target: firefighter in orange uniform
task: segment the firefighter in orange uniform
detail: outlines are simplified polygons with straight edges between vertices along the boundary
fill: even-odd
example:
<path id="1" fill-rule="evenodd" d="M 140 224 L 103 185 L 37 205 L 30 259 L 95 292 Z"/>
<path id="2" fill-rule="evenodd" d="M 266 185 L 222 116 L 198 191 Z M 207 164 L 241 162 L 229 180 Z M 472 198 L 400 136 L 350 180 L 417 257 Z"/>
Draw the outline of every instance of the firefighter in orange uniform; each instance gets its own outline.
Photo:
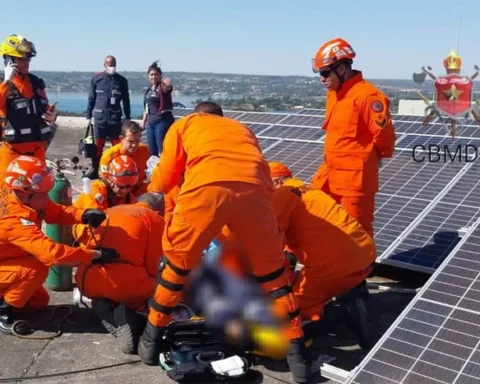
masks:
<path id="1" fill-rule="evenodd" d="M 108 173 L 108 166 L 115 157 L 122 155 L 129 155 L 135 162 L 138 169 L 138 181 L 132 189 L 131 192 L 134 196 L 139 196 L 143 194 L 147 191 L 146 174 L 146 163 L 150 156 L 149 147 L 145 144 L 140 143 L 141 137 L 141 129 L 137 122 L 129 120 L 125 120 L 122 125 L 121 142 L 113 146 L 104 152 L 100 161 L 100 177 L 105 178 Z"/>
<path id="2" fill-rule="evenodd" d="M 164 203 L 162 194 L 147 193 L 139 197 L 137 203 L 126 205 L 118 205 L 104 210 L 108 218 L 93 234 L 95 239 L 88 235 L 83 238 L 80 247 L 85 248 L 95 248 L 97 241 L 107 247 L 114 247 L 121 257 L 113 263 L 92 265 L 83 265 L 77 268 L 75 279 L 77 284 L 83 295 L 92 298 L 92 308 L 94 312 L 101 320 L 107 330 L 116 336 L 124 353 L 135 353 L 140 334 L 139 330 L 139 318 L 133 311 L 145 311 L 148 298 L 153 294 L 156 284 L 155 278 L 158 274 L 158 265 L 160 257 L 163 253 L 160 239 L 164 229 Z"/>
<path id="3" fill-rule="evenodd" d="M 50 266 L 64 265 L 69 266 L 101 260 L 106 260 L 116 257 L 116 252 L 111 249 L 90 250 L 78 249 L 56 243 L 43 234 L 40 227 L 42 220 L 51 223 L 68 225 L 81 222 L 97 228 L 105 218 L 104 212 L 97 210 L 83 210 L 56 204 L 47 197 L 55 182 L 53 175 L 43 162 L 31 156 L 19 156 L 9 166 L 3 174 L 3 186 L 0 192 L 0 332 L 11 333 L 15 317 L 14 310 L 26 307 L 35 310 L 48 305 L 49 295 L 42 285 L 48 274 Z"/>
<path id="4" fill-rule="evenodd" d="M 75 207 L 84 209 L 89 208 L 104 210 L 110 207 L 123 204 L 134 204 L 137 200 L 130 191 L 137 182 L 138 178 L 138 169 L 133 159 L 126 155 L 122 155 L 116 157 L 109 163 L 107 175 L 102 179 L 93 180 L 90 185 L 90 189 L 89 193 L 82 193 L 73 204 Z M 73 236 L 77 242 L 81 242 L 87 228 L 85 225 L 78 224 L 72 227 Z"/>
<path id="5" fill-rule="evenodd" d="M 35 45 L 20 35 L 7 36 L 0 44 L 0 53 L 3 57 L 5 65 L 5 73 L 3 81 L 0 85 L 0 127 L 2 143 L 0 149 L 0 173 L 4 173 L 11 161 L 21 154 L 34 156 L 45 163 L 47 144 L 54 134 L 51 125 L 56 119 L 56 112 L 54 106 L 49 106 L 43 80 L 29 72 L 29 66 L 31 58 L 36 56 Z"/>
<path id="6" fill-rule="evenodd" d="M 190 271 L 200 263 L 202 253 L 227 222 L 249 259 L 253 273 L 266 291 L 272 295 L 291 320 L 290 332 L 291 350 L 286 359 L 296 382 L 302 383 L 310 381 L 310 370 L 297 303 L 283 265 L 282 240 L 279 234 L 271 200 L 273 189 L 267 163 L 264 158 L 255 135 L 241 123 L 224 117 L 220 106 L 210 101 L 197 105 L 194 113 L 174 123 L 166 135 L 164 149 L 158 164 L 152 173 L 150 187 L 155 192 L 166 193 L 179 184 L 183 174 L 184 178 L 173 213 L 165 224 L 163 246 L 166 262 L 159 275 L 145 330 L 139 342 L 139 354 L 145 364 L 157 364 L 164 328 L 170 323 L 172 311 L 180 301 L 184 284 Z"/>
<path id="7" fill-rule="evenodd" d="M 300 180 L 293 177 L 292 173 L 285 165 L 275 162 L 270 162 L 271 177 L 276 190 L 273 196 L 273 203 L 279 227 L 284 236 L 285 243 L 304 267 L 296 278 L 293 286 L 293 290 L 298 299 L 302 320 L 320 320 L 325 303 L 333 297 L 344 294 L 363 282 L 371 271 L 376 257 L 376 251 L 373 239 L 358 222 L 329 196 L 322 191 L 314 190 Z"/>
<path id="8" fill-rule="evenodd" d="M 373 236 L 373 227 L 375 204 L 375 195 L 379 187 L 379 163 L 382 158 L 388 158 L 393 155 L 395 140 L 395 133 L 389 110 L 390 102 L 386 95 L 369 82 L 364 80 L 361 71 L 353 70 L 352 65 L 355 53 L 350 45 L 342 39 L 337 38 L 322 45 L 312 61 L 313 72 L 320 74 L 322 84 L 327 88 L 326 111 L 326 118 L 323 128 L 326 132 L 324 153 L 325 157 L 324 163 L 320 166 L 312 180 L 312 188 L 322 190 L 331 196 L 362 224 L 369 234 Z"/>

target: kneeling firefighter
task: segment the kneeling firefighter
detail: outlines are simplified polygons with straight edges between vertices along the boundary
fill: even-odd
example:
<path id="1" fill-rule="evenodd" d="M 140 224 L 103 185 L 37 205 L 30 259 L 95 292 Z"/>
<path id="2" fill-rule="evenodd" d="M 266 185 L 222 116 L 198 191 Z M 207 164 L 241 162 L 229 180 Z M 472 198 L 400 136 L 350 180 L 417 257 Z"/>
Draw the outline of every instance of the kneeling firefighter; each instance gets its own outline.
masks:
<path id="1" fill-rule="evenodd" d="M 74 248 L 56 243 L 43 234 L 41 227 L 42 220 L 48 223 L 64 224 L 83 223 L 97 228 L 106 217 L 104 212 L 93 209 L 84 210 L 57 204 L 49 199 L 48 192 L 53 188 L 55 181 L 51 172 L 42 161 L 30 156 L 19 156 L 10 164 L 5 173 L 0 175 L 4 179 L 0 193 L 0 332 L 12 334 L 17 310 L 28 308 L 34 310 L 47 306 L 49 301 L 49 295 L 42 285 L 48 275 L 49 267 L 58 265 L 73 266 L 83 263 L 92 263 L 117 256 L 113 249 L 100 248 L 90 250 Z M 15 328 L 18 333 L 25 331 Z"/>

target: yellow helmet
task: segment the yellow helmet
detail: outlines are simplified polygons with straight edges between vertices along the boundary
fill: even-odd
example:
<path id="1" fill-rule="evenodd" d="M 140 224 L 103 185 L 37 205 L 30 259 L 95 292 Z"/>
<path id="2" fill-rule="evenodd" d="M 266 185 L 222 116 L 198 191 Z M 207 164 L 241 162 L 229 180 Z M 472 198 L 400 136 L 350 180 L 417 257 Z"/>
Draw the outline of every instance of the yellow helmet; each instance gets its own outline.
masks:
<path id="1" fill-rule="evenodd" d="M 0 55 L 7 56 L 23 58 L 28 58 L 36 56 L 36 52 L 34 44 L 26 39 L 22 36 L 17 34 L 12 34 L 3 40 L 0 45 Z"/>

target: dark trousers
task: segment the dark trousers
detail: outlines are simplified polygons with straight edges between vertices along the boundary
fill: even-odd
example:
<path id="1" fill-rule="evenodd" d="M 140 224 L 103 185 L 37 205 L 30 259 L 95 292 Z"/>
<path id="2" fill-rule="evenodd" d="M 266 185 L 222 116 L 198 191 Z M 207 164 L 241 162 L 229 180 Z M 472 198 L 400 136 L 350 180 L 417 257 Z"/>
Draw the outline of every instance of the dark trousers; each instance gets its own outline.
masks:
<path id="1" fill-rule="evenodd" d="M 153 156 L 159 156 L 163 150 L 163 142 L 166 134 L 171 125 L 173 124 L 174 120 L 173 114 L 171 112 L 167 112 L 162 115 L 160 120 L 154 124 L 146 124 L 147 141 L 150 152 Z"/>
<path id="2" fill-rule="evenodd" d="M 121 123 L 112 124 L 108 124 L 104 123 L 105 124 L 95 124 L 95 138 L 100 139 L 106 140 L 108 136 L 109 140 L 114 140 L 118 139 L 121 133 Z"/>

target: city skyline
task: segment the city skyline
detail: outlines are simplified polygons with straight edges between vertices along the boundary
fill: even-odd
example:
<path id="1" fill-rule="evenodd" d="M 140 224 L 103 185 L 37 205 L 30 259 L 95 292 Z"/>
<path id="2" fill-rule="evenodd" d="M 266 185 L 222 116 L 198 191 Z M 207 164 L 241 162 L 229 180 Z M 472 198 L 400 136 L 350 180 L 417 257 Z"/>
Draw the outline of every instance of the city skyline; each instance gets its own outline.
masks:
<path id="1" fill-rule="evenodd" d="M 31 63 L 32 70 L 93 72 L 102 70 L 103 58 L 110 53 L 117 57 L 119 71 L 145 71 L 154 60 L 159 59 L 164 72 L 190 72 L 251 75 L 312 76 L 311 59 L 320 45 L 327 40 L 339 36 L 348 40 L 357 53 L 354 66 L 363 71 L 366 78 L 381 79 L 410 79 L 413 72 L 419 72 L 422 66 L 431 66 L 437 75 L 444 74 L 442 62 L 451 49 L 457 49 L 463 61 L 462 74 L 470 75 L 474 72 L 473 65 L 480 65 L 480 55 L 476 48 L 478 2 L 465 0 L 453 4 L 444 0 L 419 2 L 411 0 L 387 3 L 372 0 L 345 2 L 340 8 L 337 3 L 305 0 L 292 7 L 292 1 L 282 0 L 271 3 L 246 0 L 240 3 L 228 3 L 212 0 L 203 5 L 189 0 L 180 3 L 149 3 L 144 6 L 135 6 L 125 0 L 116 1 L 114 8 L 107 3 L 90 0 L 70 4 L 56 0 L 47 0 L 41 3 L 29 0 L 24 3 L 30 12 L 26 12 L 13 3 L 6 3 L 2 9 L 8 15 L 0 26 L 1 39 L 12 33 L 19 33 L 35 43 L 38 53 Z"/>

